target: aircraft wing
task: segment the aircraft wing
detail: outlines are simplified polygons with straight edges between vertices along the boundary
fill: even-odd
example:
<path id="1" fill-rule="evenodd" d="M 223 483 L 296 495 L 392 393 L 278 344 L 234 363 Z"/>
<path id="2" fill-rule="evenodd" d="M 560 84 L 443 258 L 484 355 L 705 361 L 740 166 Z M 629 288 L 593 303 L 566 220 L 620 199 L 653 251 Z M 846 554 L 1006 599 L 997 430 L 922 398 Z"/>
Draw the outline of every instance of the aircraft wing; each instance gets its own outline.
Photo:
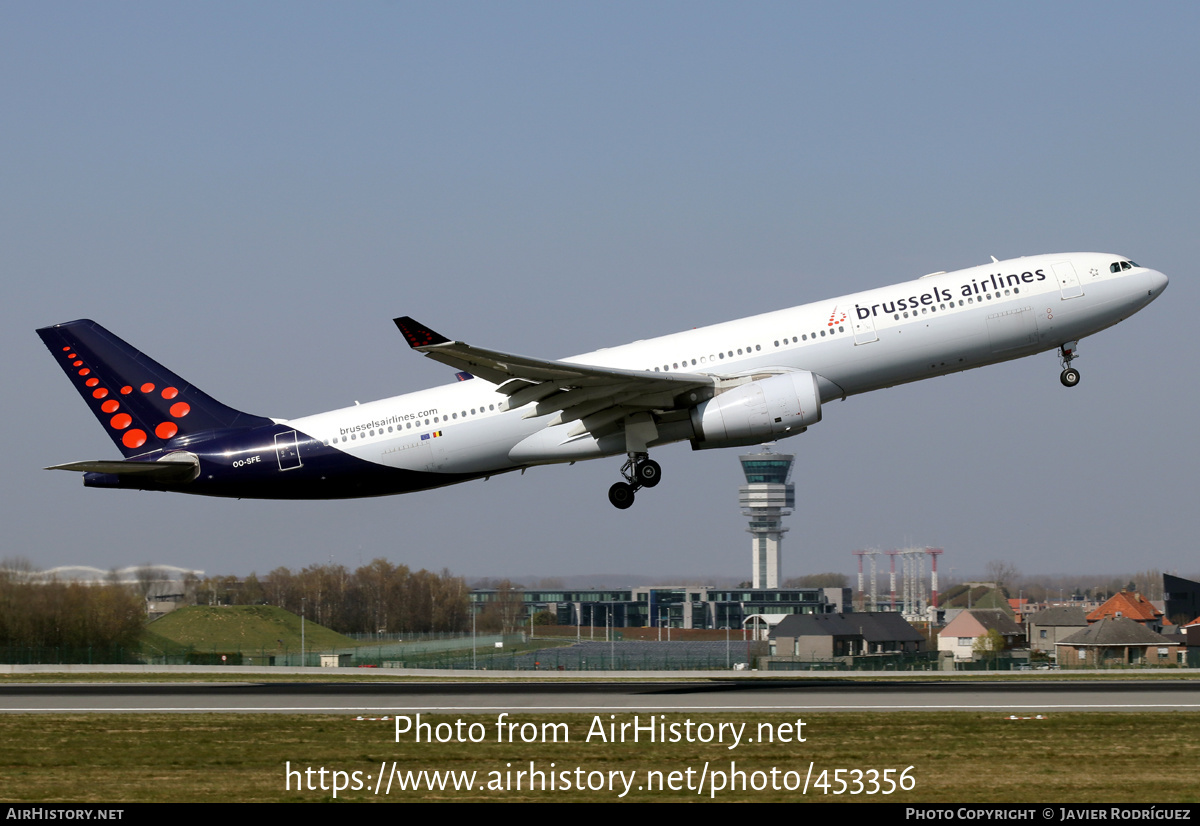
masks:
<path id="1" fill-rule="evenodd" d="M 559 361 L 538 359 L 481 348 L 448 339 L 409 317 L 400 317 L 393 320 L 412 348 L 435 360 L 459 370 L 464 370 L 497 385 L 500 392 L 508 396 L 508 410 L 536 402 L 525 417 L 557 414 L 550 425 L 573 421 L 580 422 L 569 434 L 573 437 L 589 432 L 596 437 L 615 427 L 617 422 L 632 414 L 688 408 L 711 395 L 717 377 L 694 373 L 664 373 L 602 367 Z"/>

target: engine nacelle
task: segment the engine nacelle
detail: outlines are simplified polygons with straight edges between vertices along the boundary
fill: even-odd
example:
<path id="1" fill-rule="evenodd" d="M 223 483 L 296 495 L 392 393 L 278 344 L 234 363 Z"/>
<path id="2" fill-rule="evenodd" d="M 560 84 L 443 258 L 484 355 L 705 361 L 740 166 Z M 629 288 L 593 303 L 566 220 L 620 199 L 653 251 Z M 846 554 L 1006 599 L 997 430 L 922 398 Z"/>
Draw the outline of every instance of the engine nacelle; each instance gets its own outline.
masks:
<path id="1" fill-rule="evenodd" d="M 820 397 L 816 376 L 808 371 L 797 371 L 746 383 L 720 394 L 693 409 L 690 417 L 696 436 L 691 442 L 693 449 L 747 446 L 800 433 L 821 419 Z"/>

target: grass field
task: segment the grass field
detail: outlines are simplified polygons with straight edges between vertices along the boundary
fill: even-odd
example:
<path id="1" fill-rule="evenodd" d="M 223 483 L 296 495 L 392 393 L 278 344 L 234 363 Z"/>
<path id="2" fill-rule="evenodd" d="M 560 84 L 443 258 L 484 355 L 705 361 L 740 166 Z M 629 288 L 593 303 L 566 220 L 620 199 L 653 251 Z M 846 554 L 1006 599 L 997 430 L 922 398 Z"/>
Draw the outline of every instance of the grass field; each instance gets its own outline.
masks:
<path id="1" fill-rule="evenodd" d="M 803 742 L 778 742 L 778 737 L 796 739 L 795 717 L 782 714 L 668 714 L 663 722 L 746 724 L 742 744 L 731 750 L 727 729 L 724 743 L 646 743 L 587 741 L 595 715 L 513 714 L 508 722 L 568 725 L 569 741 L 528 743 L 497 742 L 496 715 L 422 716 L 423 722 L 452 724 L 477 722 L 481 743 L 416 743 L 407 733 L 397 743 L 394 721 L 359 720 L 351 716 L 181 714 L 7 715 L 0 717 L 0 799 L 6 802 L 151 802 L 314 801 L 333 799 L 331 771 L 345 772 L 343 782 L 352 784 L 355 771 L 364 789 L 338 791 L 338 801 L 531 801 L 708 800 L 717 771 L 734 778 L 737 789 L 716 792 L 720 801 L 848 801 L 996 803 L 1147 803 L 1196 802 L 1200 792 L 1188 769 L 1200 756 L 1200 713 L 1063 713 L 1043 719 L 1012 720 L 996 713 L 889 713 L 804 714 Z M 391 794 L 373 793 L 382 764 L 385 774 L 430 771 L 475 772 L 475 786 L 499 781 L 500 790 L 398 790 L 395 777 Z M 544 790 L 514 789 L 517 770 L 528 770 L 530 761 L 559 785 L 565 771 L 570 783 L 605 780 L 602 791 Z M 871 775 L 834 774 L 834 770 L 877 770 L 880 790 L 909 765 L 915 789 L 869 795 Z M 809 792 L 770 789 L 772 767 L 779 785 L 810 780 Z M 825 794 L 812 784 L 825 771 L 832 792 L 846 780 L 846 794 Z M 756 742 L 759 722 L 776 731 L 776 743 Z M 634 714 L 599 715 L 602 724 L 632 722 Z M 732 769 L 745 772 L 747 785 L 766 782 L 765 790 L 742 789 Z M 319 786 L 324 766 L 326 790 L 297 788 L 301 784 Z M 695 792 L 702 773 L 709 779 L 701 795 Z M 646 790 L 647 781 L 660 781 L 664 790 Z M 288 791 L 285 765 L 295 771 Z M 851 794 L 860 778 L 862 793 Z"/>
<path id="2" fill-rule="evenodd" d="M 299 650 L 301 637 L 301 617 L 275 606 L 190 606 L 173 611 L 147 626 L 147 640 L 163 639 L 177 646 L 190 646 L 202 651 L 210 650 L 279 653 Z M 327 650 L 356 647 L 358 642 L 310 621 L 304 623 L 307 650 Z"/>

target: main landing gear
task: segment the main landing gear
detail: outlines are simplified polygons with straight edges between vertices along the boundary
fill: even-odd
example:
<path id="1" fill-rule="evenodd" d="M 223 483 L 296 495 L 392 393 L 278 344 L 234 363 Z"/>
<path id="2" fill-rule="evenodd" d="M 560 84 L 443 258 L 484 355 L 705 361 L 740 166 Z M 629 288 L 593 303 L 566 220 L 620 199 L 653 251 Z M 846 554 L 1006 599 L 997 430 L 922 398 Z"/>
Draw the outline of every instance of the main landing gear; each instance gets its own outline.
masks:
<path id="1" fill-rule="evenodd" d="M 1080 377 L 1079 371 L 1071 366 L 1072 361 L 1078 356 L 1076 352 L 1078 341 L 1071 341 L 1060 346 L 1060 362 L 1064 368 L 1060 376 L 1060 382 L 1066 387 L 1074 387 L 1079 383 Z"/>
<path id="2" fill-rule="evenodd" d="M 661 466 L 643 453 L 631 453 L 620 471 L 626 481 L 613 484 L 609 489 L 608 496 L 611 504 L 619 509 L 627 509 L 633 504 L 636 491 L 643 487 L 648 488 L 655 487 L 661 479 Z"/>

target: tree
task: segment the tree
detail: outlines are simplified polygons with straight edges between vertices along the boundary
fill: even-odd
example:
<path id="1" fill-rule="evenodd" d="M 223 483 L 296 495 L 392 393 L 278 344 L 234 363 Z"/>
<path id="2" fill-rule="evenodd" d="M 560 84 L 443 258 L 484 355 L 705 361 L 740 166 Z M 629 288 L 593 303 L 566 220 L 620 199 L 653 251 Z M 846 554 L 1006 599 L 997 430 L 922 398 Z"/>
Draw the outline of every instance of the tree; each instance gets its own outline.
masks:
<path id="1" fill-rule="evenodd" d="M 993 628 L 975 639 L 972 648 L 973 655 L 980 659 L 992 659 L 994 663 L 999 652 L 1005 649 L 1005 641 L 1003 635 L 997 630 Z"/>
<path id="2" fill-rule="evenodd" d="M 987 563 L 985 576 L 989 580 L 994 582 L 999 586 L 1015 586 L 1021 575 L 1015 564 L 1002 560 L 992 560 Z"/>
<path id="3" fill-rule="evenodd" d="M 503 579 L 497 585 L 494 599 L 486 604 L 479 618 L 479 628 L 507 633 L 514 631 L 521 623 L 524 611 L 523 593 L 519 586 L 514 586 L 509 580 Z"/>

